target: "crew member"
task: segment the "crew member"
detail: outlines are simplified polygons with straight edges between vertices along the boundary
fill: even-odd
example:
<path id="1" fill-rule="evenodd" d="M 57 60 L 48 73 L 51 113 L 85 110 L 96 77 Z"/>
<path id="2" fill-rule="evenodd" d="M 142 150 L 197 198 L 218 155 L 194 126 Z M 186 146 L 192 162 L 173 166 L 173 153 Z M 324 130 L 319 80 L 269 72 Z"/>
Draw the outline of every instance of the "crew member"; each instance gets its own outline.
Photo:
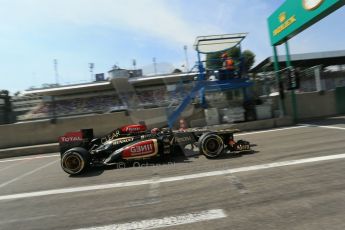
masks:
<path id="1" fill-rule="evenodd" d="M 223 64 L 223 68 L 225 72 L 226 77 L 227 79 L 235 77 L 234 76 L 234 69 L 235 71 L 234 63 L 233 59 L 229 56 L 228 57 L 227 53 L 224 53 L 222 56 Z"/>
<path id="2" fill-rule="evenodd" d="M 187 128 L 187 123 L 185 119 L 180 119 L 179 122 L 179 131 L 185 131 L 188 127 Z"/>

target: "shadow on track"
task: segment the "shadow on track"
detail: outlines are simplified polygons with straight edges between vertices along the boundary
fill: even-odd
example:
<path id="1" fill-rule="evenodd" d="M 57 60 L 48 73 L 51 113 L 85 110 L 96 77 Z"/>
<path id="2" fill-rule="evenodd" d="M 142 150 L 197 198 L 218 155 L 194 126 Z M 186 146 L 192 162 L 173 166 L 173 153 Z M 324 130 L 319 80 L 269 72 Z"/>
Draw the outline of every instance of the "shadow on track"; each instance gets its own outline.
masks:
<path id="1" fill-rule="evenodd" d="M 345 116 L 338 116 L 340 117 L 336 117 L 326 118 L 322 120 L 318 119 L 313 119 L 303 120 L 299 123 L 304 123 L 312 125 L 326 125 L 324 126 L 333 125 L 344 125 L 345 123 Z"/>
<path id="2" fill-rule="evenodd" d="M 90 169 L 88 169 L 88 171 L 78 175 L 69 175 L 70 178 L 77 178 L 90 177 L 94 177 L 102 175 L 104 171 L 104 168 L 102 167 L 90 167 Z"/>
<path id="3" fill-rule="evenodd" d="M 227 152 L 222 154 L 222 155 L 217 158 L 211 159 L 212 160 L 220 160 L 232 158 L 237 158 L 242 157 L 247 155 L 251 155 L 259 153 L 261 151 L 251 150 L 250 151 L 236 152 L 237 153 L 231 152 Z"/>
<path id="4" fill-rule="evenodd" d="M 86 172 L 79 175 L 71 175 L 68 177 L 72 178 L 76 178 L 93 177 L 102 175 L 105 171 L 110 170 L 117 170 L 127 168 L 151 167 L 168 166 L 176 164 L 189 163 L 193 162 L 189 159 L 193 157 L 195 157 L 194 158 L 199 156 L 192 156 L 188 157 L 182 154 L 180 154 L 175 156 L 162 159 L 161 158 L 151 159 L 137 161 L 123 161 L 112 164 L 114 165 L 104 166 L 98 166 L 90 167 L 90 169 Z"/>
<path id="5" fill-rule="evenodd" d="M 116 170 L 128 168 L 153 167 L 168 166 L 172 166 L 176 164 L 181 164 L 192 163 L 194 158 L 198 158 L 201 156 L 197 147 L 191 147 L 183 149 L 183 151 L 175 152 L 173 156 L 169 156 L 159 157 L 154 159 L 150 159 L 137 161 L 124 161 L 118 162 L 112 165 L 106 166 L 96 166 L 92 167 L 86 172 L 82 174 L 78 175 L 70 175 L 70 178 L 77 178 L 94 177 L 102 175 L 105 171 L 110 170 Z M 222 155 L 217 158 L 211 159 L 209 160 L 219 160 L 231 158 L 236 158 L 241 157 L 245 155 L 250 155 L 259 153 L 259 151 L 251 150 L 250 151 L 236 152 L 232 152 L 228 151 L 223 153 Z M 252 144 L 251 147 L 254 147 L 258 145 Z"/>

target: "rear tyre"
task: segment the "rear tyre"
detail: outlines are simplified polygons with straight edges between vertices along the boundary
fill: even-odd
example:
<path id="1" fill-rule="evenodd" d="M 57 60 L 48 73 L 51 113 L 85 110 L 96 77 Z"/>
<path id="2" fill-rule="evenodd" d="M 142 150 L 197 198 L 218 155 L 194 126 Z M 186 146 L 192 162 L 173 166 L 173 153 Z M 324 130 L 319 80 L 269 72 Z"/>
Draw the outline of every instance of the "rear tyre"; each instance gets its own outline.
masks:
<path id="1" fill-rule="evenodd" d="M 73 148 L 64 153 L 61 159 L 61 166 L 63 170 L 67 173 L 71 175 L 78 175 L 86 171 L 90 164 L 90 155 L 85 149 L 81 148 Z"/>
<path id="2" fill-rule="evenodd" d="M 199 142 L 199 147 L 201 154 L 205 155 L 206 157 L 211 159 L 219 157 L 222 153 L 224 149 L 224 143 L 222 138 L 218 135 L 214 133 L 208 133 L 201 136 Z"/>

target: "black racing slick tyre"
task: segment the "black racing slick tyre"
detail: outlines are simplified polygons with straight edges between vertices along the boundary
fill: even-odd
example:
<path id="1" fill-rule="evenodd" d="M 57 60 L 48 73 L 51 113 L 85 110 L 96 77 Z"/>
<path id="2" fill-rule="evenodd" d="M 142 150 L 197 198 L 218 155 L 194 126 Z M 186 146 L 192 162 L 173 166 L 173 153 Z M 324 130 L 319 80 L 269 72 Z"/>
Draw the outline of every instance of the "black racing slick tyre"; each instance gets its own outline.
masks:
<path id="1" fill-rule="evenodd" d="M 67 173 L 71 175 L 77 175 L 82 173 L 86 171 L 90 164 L 90 156 L 89 152 L 82 148 L 77 147 L 79 148 L 73 148 L 67 151 L 62 155 L 61 160 L 61 166 L 63 170 Z"/>
<path id="2" fill-rule="evenodd" d="M 204 155 L 208 158 L 210 158 L 210 159 L 219 157 L 223 152 L 224 148 L 224 144 L 223 140 L 220 136 L 215 133 L 206 133 L 202 135 L 199 140 L 199 145 L 200 153 Z"/>

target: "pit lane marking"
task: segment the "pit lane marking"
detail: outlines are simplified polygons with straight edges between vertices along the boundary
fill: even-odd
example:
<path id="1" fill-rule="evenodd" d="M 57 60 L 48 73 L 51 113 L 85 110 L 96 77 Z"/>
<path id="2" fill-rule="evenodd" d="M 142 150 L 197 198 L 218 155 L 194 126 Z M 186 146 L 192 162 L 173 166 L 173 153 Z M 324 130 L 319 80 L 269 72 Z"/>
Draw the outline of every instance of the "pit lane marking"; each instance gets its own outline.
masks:
<path id="1" fill-rule="evenodd" d="M 260 131 L 248 132 L 235 134 L 235 136 L 239 136 L 248 135 L 257 134 L 273 132 L 277 131 L 281 131 L 295 129 L 310 127 L 310 125 L 300 125 L 296 126 L 284 128 L 280 128 L 267 130 Z"/>
<path id="2" fill-rule="evenodd" d="M 159 178 L 160 178 L 158 173 L 154 173 L 152 179 L 152 183 L 150 184 L 148 193 L 146 197 L 142 199 L 135 200 L 130 202 L 129 203 L 126 207 L 133 207 L 149 205 L 156 204 L 160 203 L 159 189 L 160 185 Z"/>
<path id="3" fill-rule="evenodd" d="M 0 183 L 0 188 L 2 188 L 14 182 L 19 180 L 36 172 L 42 169 L 51 166 L 49 165 L 57 164 L 55 163 L 59 160 L 55 160 L 55 161 L 49 163 L 35 169 L 19 176 L 12 179 L 8 181 L 1 184 Z"/>
<path id="4" fill-rule="evenodd" d="M 11 164 L 5 167 L 1 168 L 0 167 L 0 172 L 7 170 L 11 168 L 17 167 L 25 163 L 23 160 L 22 162 Z"/>
<path id="5" fill-rule="evenodd" d="M 243 167 L 231 169 L 227 169 L 186 175 L 170 177 L 160 178 L 157 182 L 151 179 L 135 181 L 131 181 L 116 183 L 105 184 L 89 186 L 76 187 L 57 189 L 39 191 L 33 192 L 4 195 L 0 196 L 0 201 L 18 199 L 37 197 L 52 195 L 80 192 L 110 189 L 128 187 L 138 186 L 143 185 L 148 185 L 159 182 L 160 183 L 176 182 L 179 181 L 197 179 L 209 177 L 225 175 L 235 173 L 252 171 L 256 171 L 266 169 L 288 166 L 304 164 L 318 162 L 334 160 L 341 159 L 345 159 L 345 153 L 341 153 L 343 154 L 339 154 L 317 157 L 300 159 L 296 160 L 283 161 Z"/>
<path id="6" fill-rule="evenodd" d="M 160 182 L 159 180 L 160 178 L 158 173 L 155 173 L 152 178 L 153 183 L 150 184 L 150 186 L 147 198 L 149 202 L 158 203 L 160 202 L 159 192 Z"/>
<path id="7" fill-rule="evenodd" d="M 242 183 L 238 177 L 233 174 L 231 174 L 227 176 L 226 177 L 231 184 L 240 192 L 238 193 L 245 194 L 249 193 L 249 191 L 246 186 Z"/>
<path id="8" fill-rule="evenodd" d="M 323 125 L 309 124 L 300 124 L 307 127 L 316 127 L 321 128 L 334 129 L 341 130 L 345 130 L 345 129 L 344 127 L 330 126 Z"/>
<path id="9" fill-rule="evenodd" d="M 227 217 L 226 213 L 221 209 L 213 209 L 204 211 L 185 214 L 174 216 L 170 216 L 158 219 L 158 218 L 131 222 L 118 224 L 109 225 L 96 227 L 84 228 L 76 229 L 79 230 L 111 230 L 115 229 L 128 230 L 141 229 L 143 230 L 148 229 L 165 228 L 180 225 L 190 224 L 199 222 L 219 219 Z"/>
<path id="10" fill-rule="evenodd" d="M 42 156 L 44 155 L 40 156 L 30 157 L 21 158 L 9 159 L 5 160 L 1 160 L 0 163 L 13 162 L 17 161 L 32 160 L 39 159 L 48 158 L 60 156 L 60 154 L 53 154 L 55 155 Z"/>
<path id="11" fill-rule="evenodd" d="M 24 218 L 13 219 L 9 220 L 0 221 L 0 225 L 7 224 L 22 222 L 35 221 L 44 219 L 48 218 L 57 217 L 57 215 L 43 215 L 45 216 L 40 216 Z"/>

